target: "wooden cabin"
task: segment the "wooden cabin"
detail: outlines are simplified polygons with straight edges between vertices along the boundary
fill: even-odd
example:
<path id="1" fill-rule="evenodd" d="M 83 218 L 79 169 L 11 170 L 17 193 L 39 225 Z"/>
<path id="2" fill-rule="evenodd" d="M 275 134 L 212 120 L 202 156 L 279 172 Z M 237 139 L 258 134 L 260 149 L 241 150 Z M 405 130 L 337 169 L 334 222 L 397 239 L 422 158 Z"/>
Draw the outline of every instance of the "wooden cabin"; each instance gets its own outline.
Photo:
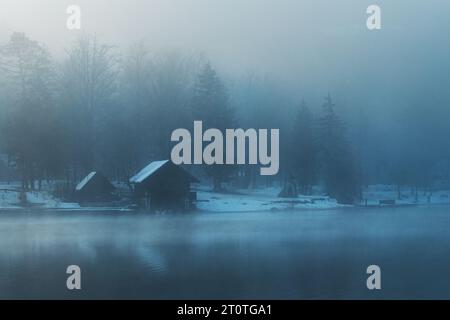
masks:
<path id="1" fill-rule="evenodd" d="M 75 197 L 77 201 L 82 202 L 105 202 L 113 200 L 113 193 L 116 189 L 108 179 L 102 174 L 98 172 L 93 171 L 80 181 L 75 190 Z"/>
<path id="2" fill-rule="evenodd" d="M 173 164 L 170 160 L 164 160 L 162 161 L 156 161 L 152 162 L 130 179 L 130 183 L 133 185 L 134 195 L 141 207 L 152 210 L 167 210 L 182 211 L 191 208 L 193 200 L 195 200 L 195 193 L 191 192 L 191 183 L 200 182 L 188 172 L 181 167 Z"/>

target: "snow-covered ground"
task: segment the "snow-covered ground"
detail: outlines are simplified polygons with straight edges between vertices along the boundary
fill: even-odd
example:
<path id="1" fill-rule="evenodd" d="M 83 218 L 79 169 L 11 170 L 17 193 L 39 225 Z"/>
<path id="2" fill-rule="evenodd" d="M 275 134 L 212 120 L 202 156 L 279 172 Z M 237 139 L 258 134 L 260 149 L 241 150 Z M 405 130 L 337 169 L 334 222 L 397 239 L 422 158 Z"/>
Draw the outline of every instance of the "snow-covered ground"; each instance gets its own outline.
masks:
<path id="1" fill-rule="evenodd" d="M 344 207 L 344 205 L 338 204 L 335 199 L 325 196 L 316 195 L 314 196 L 299 196 L 295 198 L 279 198 L 278 195 L 281 191 L 280 187 L 265 188 L 249 190 L 245 189 L 239 190 L 228 194 L 211 192 L 211 190 L 203 186 L 197 189 L 197 206 L 199 210 L 210 212 L 235 212 L 279 210 L 302 209 L 330 209 Z M 435 191 L 431 193 L 420 191 L 419 190 L 417 200 L 410 188 L 401 188 L 401 199 L 398 199 L 398 192 L 396 186 L 384 185 L 371 185 L 363 193 L 363 199 L 359 205 L 367 205 L 369 206 L 380 205 L 380 201 L 387 200 L 394 200 L 396 205 L 444 204 L 450 204 L 450 190 Z"/>
<path id="2" fill-rule="evenodd" d="M 410 188 L 405 187 L 400 189 L 400 198 L 399 200 L 397 187 L 390 185 L 370 185 L 363 193 L 363 204 L 367 198 L 367 205 L 378 205 L 380 200 L 395 200 L 396 205 L 421 204 L 450 204 L 450 190 L 444 190 L 429 192 L 424 192 L 423 190 L 419 190 L 417 194 L 417 200 L 414 193 Z"/>
<path id="3" fill-rule="evenodd" d="M 68 209 L 81 208 L 77 203 L 70 203 L 64 202 L 52 196 L 48 190 L 42 190 L 40 191 L 29 191 L 25 192 L 26 196 L 26 207 L 38 208 L 53 209 L 53 208 Z M 0 183 L 0 209 L 18 209 L 23 208 L 20 198 L 20 184 L 15 182 L 7 184 L 5 183 Z"/>
<path id="4" fill-rule="evenodd" d="M 200 211 L 209 212 L 242 212 L 273 211 L 299 209 L 330 209 L 344 207 L 330 197 L 318 195 L 310 196 L 299 196 L 295 198 L 279 198 L 280 187 L 249 189 L 239 189 L 229 193 L 213 193 L 210 186 L 201 185 L 194 188 L 197 193 L 197 207 Z M 26 191 L 26 206 L 20 200 L 20 183 L 0 183 L 0 209 L 19 209 L 25 207 L 48 209 L 87 210 L 76 203 L 68 203 L 54 197 L 50 191 L 52 186 L 44 185 L 41 191 Z M 359 205 L 379 205 L 381 200 L 395 200 L 395 205 L 446 204 L 450 204 L 450 190 L 436 191 L 429 194 L 419 190 L 417 200 L 410 188 L 401 188 L 401 199 L 398 199 L 398 192 L 396 186 L 384 185 L 371 185 L 363 193 L 363 199 Z M 93 210 L 106 210 L 103 208 L 93 208 Z M 116 206 L 115 210 L 125 209 Z"/>
<path id="5" fill-rule="evenodd" d="M 281 188 L 275 187 L 247 190 L 249 189 L 236 190 L 232 193 L 215 193 L 210 191 L 205 187 L 199 187 L 197 190 L 197 209 L 210 212 L 238 212 L 287 210 L 292 209 L 327 209 L 341 207 L 335 200 L 325 196 L 301 196 L 294 198 L 278 198 Z"/>

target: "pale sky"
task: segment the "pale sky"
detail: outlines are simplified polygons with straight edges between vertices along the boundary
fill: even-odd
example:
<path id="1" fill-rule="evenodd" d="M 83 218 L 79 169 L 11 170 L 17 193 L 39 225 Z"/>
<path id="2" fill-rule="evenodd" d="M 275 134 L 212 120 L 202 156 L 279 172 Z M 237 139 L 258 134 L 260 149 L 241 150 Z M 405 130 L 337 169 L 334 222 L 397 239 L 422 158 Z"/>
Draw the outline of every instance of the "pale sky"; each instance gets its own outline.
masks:
<path id="1" fill-rule="evenodd" d="M 81 32 L 66 29 L 67 7 L 72 4 L 80 5 L 82 12 L 82 32 L 97 33 L 101 40 L 125 49 L 129 45 L 143 39 L 151 49 L 174 48 L 205 53 L 219 69 L 225 72 L 244 72 L 254 70 L 261 73 L 277 74 L 292 87 L 298 86 L 313 95 L 321 97 L 325 91 L 343 91 L 355 101 L 376 95 L 379 102 L 385 99 L 384 104 L 396 104 L 388 98 L 394 92 L 408 94 L 418 86 L 423 87 L 439 85 L 445 88 L 450 82 L 450 72 L 448 34 L 450 30 L 450 1 L 442 0 L 339 0 L 126 0 L 0 0 L 0 41 L 5 42 L 12 31 L 24 31 L 32 38 L 46 44 L 55 57 L 62 57 L 65 49 Z M 375 3 L 382 8 L 382 30 L 370 32 L 366 27 L 366 8 Z"/>

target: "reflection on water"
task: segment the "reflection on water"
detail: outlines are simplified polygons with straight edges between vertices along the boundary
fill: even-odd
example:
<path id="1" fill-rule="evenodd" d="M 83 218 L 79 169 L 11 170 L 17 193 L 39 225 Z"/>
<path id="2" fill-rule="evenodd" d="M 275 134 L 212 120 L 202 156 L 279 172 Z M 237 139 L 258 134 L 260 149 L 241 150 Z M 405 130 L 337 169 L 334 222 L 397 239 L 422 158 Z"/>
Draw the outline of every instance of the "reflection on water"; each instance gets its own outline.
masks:
<path id="1" fill-rule="evenodd" d="M 0 298 L 136 298 L 145 299 L 222 298 L 226 299 L 255 298 L 295 299 L 304 298 L 450 298 L 450 232 L 450 207 L 425 207 L 366 209 L 349 208 L 340 210 L 257 213 L 168 215 L 146 215 L 134 213 L 103 212 L 21 212 L 0 212 Z M 375 292 L 366 290 L 366 267 L 376 263 L 382 268 L 382 291 Z M 82 268 L 82 290 L 77 292 L 66 290 L 66 267 L 73 263 Z"/>

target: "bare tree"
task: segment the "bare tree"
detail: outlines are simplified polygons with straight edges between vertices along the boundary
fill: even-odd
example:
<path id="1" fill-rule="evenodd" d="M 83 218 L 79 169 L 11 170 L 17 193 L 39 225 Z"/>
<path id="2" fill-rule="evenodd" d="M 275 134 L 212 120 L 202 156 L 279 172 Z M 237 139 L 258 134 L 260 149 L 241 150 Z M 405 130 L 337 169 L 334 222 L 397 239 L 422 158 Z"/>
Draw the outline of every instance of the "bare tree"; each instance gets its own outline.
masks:
<path id="1" fill-rule="evenodd" d="M 68 50 L 68 55 L 63 65 L 62 76 L 62 93 L 61 100 L 66 106 L 66 126 L 70 133 L 69 147 L 71 151 L 73 178 L 80 179 L 79 170 L 83 174 L 99 166 L 102 159 L 97 158 L 103 142 L 101 138 L 101 134 L 105 126 L 105 117 L 109 111 L 108 107 L 112 104 L 117 87 L 118 59 L 113 46 L 103 44 L 94 36 L 84 35 Z"/>
<path id="2" fill-rule="evenodd" d="M 0 48 L 0 69 L 5 75 L 14 91 L 14 107 L 7 116 L 8 120 L 5 128 L 7 135 L 6 147 L 8 152 L 13 158 L 22 178 L 22 189 L 33 188 L 35 180 L 41 181 L 43 177 L 48 177 L 56 172 L 59 166 L 57 153 L 49 158 L 48 153 L 52 148 L 55 141 L 57 125 L 53 94 L 54 75 L 52 65 L 51 57 L 47 50 L 37 42 L 29 39 L 24 33 L 13 33 L 8 43 Z"/>

